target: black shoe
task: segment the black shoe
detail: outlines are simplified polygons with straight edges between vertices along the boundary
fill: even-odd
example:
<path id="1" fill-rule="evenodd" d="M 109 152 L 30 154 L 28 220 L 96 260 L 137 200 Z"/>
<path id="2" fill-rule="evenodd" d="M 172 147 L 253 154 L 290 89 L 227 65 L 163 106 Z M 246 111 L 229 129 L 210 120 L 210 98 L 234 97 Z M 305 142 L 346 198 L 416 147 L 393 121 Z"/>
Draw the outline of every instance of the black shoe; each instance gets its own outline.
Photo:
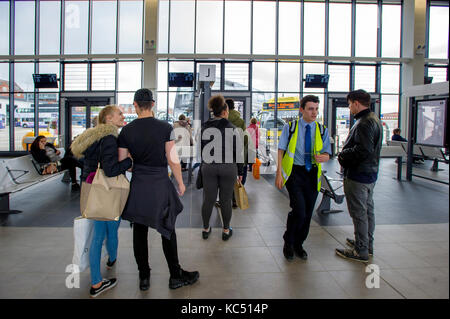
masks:
<path id="1" fill-rule="evenodd" d="M 116 278 L 113 278 L 109 279 L 103 279 L 103 280 L 100 287 L 96 288 L 91 287 L 90 292 L 90 296 L 93 298 L 97 297 L 97 296 L 106 291 L 114 287 L 117 283 L 117 279 Z"/>
<path id="2" fill-rule="evenodd" d="M 293 260 L 294 256 L 294 250 L 292 246 L 285 243 L 283 249 L 283 253 L 286 259 L 290 261 Z"/>
<path id="3" fill-rule="evenodd" d="M 141 291 L 145 291 L 149 289 L 150 286 L 149 277 L 148 278 L 140 279 L 139 287 Z"/>
<path id="4" fill-rule="evenodd" d="M 302 246 L 296 246 L 295 248 L 294 246 L 294 251 L 297 256 L 301 259 L 303 260 L 307 260 L 308 258 L 308 256 L 306 252 L 303 248 Z"/>
<path id="5" fill-rule="evenodd" d="M 80 189 L 80 185 L 77 183 L 72 183 L 71 190 L 74 191 L 79 191 Z"/>
<path id="6" fill-rule="evenodd" d="M 346 238 L 346 243 L 349 247 L 354 248 L 355 246 L 355 241 L 352 239 Z M 373 256 L 373 247 L 371 250 L 370 247 L 368 251 L 369 255 L 369 256 Z"/>
<path id="7" fill-rule="evenodd" d="M 108 257 L 108 260 L 106 264 L 107 269 L 111 269 L 115 264 L 117 260 L 117 257 L 112 263 Z"/>
<path id="8" fill-rule="evenodd" d="M 223 232 L 222 235 L 222 239 L 223 241 L 227 241 L 232 235 L 233 232 L 232 228 L 229 228 L 229 232 L 227 233 Z"/>
<path id="9" fill-rule="evenodd" d="M 202 231 L 202 237 L 204 240 L 208 239 L 208 238 L 211 233 L 212 229 L 213 228 L 209 227 L 209 231 L 208 232 Z"/>
<path id="10" fill-rule="evenodd" d="M 197 271 L 189 272 L 182 269 L 180 269 L 180 275 L 177 279 L 171 276 L 169 280 L 169 288 L 172 289 L 176 289 L 186 285 L 190 285 L 196 282 L 199 278 L 199 272 Z"/>
<path id="11" fill-rule="evenodd" d="M 369 262 L 369 260 L 368 256 L 362 256 L 357 253 L 355 249 L 335 249 L 336 254 L 341 257 L 347 259 L 351 260 L 365 263 Z"/>

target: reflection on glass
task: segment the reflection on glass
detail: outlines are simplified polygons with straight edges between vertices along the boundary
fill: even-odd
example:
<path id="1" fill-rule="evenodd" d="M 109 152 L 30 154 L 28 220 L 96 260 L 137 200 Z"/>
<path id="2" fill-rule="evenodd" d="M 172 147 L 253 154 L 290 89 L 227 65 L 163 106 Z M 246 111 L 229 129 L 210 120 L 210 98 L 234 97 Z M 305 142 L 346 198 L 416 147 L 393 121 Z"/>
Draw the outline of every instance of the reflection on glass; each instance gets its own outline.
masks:
<path id="1" fill-rule="evenodd" d="M 275 91 L 275 62 L 254 62 L 252 68 L 253 66 L 252 75 L 253 73 L 252 84 L 252 91 Z"/>
<path id="2" fill-rule="evenodd" d="M 249 89 L 248 85 L 249 81 L 249 67 L 248 63 L 225 63 L 225 81 L 224 85 L 226 90 L 247 90 Z"/>
<path id="3" fill-rule="evenodd" d="M 15 62 L 14 65 L 14 72 L 15 86 L 14 90 L 17 92 L 34 92 L 34 84 L 32 76 L 34 72 L 34 63 L 19 63 Z"/>
<path id="4" fill-rule="evenodd" d="M 94 0 L 92 3 L 92 46 L 91 50 L 93 54 L 106 53 L 116 53 L 116 29 L 117 3 L 116 1 Z"/>
<path id="5" fill-rule="evenodd" d="M 40 6 L 39 8 L 40 12 L 39 29 L 40 27 L 39 42 L 39 54 L 60 54 L 60 27 L 61 23 L 60 19 L 61 13 L 61 3 L 58 1 L 40 1 Z"/>
<path id="6" fill-rule="evenodd" d="M 58 125 L 59 119 L 59 103 L 58 94 L 54 93 L 40 93 L 38 96 L 38 106 L 39 124 L 39 128 L 38 135 L 41 135 L 46 132 L 52 136 L 56 136 L 59 135 L 59 129 Z"/>
<path id="7" fill-rule="evenodd" d="M 119 1 L 119 53 L 142 53 L 142 43 L 143 38 L 142 34 L 143 24 L 143 0 L 139 0 L 137 1 Z M 168 1 L 160 1 L 160 3 L 168 3 Z M 165 44 L 167 48 L 167 38 Z M 166 21 L 168 21 L 166 17 Z"/>
<path id="8" fill-rule="evenodd" d="M 35 120 L 34 111 L 34 93 L 15 93 L 14 96 L 14 151 L 22 151 L 27 149 L 24 138 L 28 136 L 34 136 L 34 118 Z"/>
<path id="9" fill-rule="evenodd" d="M 377 19 L 378 9 L 376 4 L 356 4 L 356 26 L 355 49 L 356 47 L 355 55 L 362 57 L 376 57 L 377 53 Z"/>
<path id="10" fill-rule="evenodd" d="M 401 5 L 383 5 L 382 8 L 382 57 L 400 57 L 401 28 Z"/>
<path id="11" fill-rule="evenodd" d="M 278 92 L 298 92 L 300 88 L 300 63 L 287 63 L 289 62 L 283 63 L 281 61 L 278 65 Z"/>
<path id="12" fill-rule="evenodd" d="M 328 65 L 328 72 L 330 76 L 329 78 L 328 89 L 329 92 L 334 91 L 348 92 L 350 83 L 350 72 L 349 74 L 350 69 L 348 65 Z"/>
<path id="13" fill-rule="evenodd" d="M 134 62 L 118 62 L 118 91 L 136 91 L 142 87 L 142 62 L 138 61 Z"/>
<path id="14" fill-rule="evenodd" d="M 325 3 L 319 3 L 305 2 L 304 5 L 304 55 L 310 55 L 323 56 L 325 52 Z"/>
<path id="15" fill-rule="evenodd" d="M 35 38 L 35 1 L 15 1 L 15 30 L 14 28 L 15 38 L 14 49 L 15 54 L 34 54 Z"/>
<path id="16" fill-rule="evenodd" d="M 92 90 L 115 90 L 115 63 L 92 63 Z"/>
<path id="17" fill-rule="evenodd" d="M 225 46 L 224 50 L 225 54 L 250 54 L 251 32 L 251 1 L 225 1 L 225 28 L 224 32 L 225 36 Z"/>
<path id="18" fill-rule="evenodd" d="M 351 56 L 351 4 L 344 3 L 330 3 L 329 8 L 329 56 Z"/>
<path id="19" fill-rule="evenodd" d="M 72 63 L 64 65 L 64 90 L 69 91 L 74 90 L 83 91 L 87 91 L 87 64 L 83 63 Z"/>
<path id="20" fill-rule="evenodd" d="M 447 81 L 447 67 L 428 67 L 428 75 L 429 77 L 433 77 L 432 83 L 445 82 Z"/>
<path id="21" fill-rule="evenodd" d="M 195 7 L 195 1 L 191 0 L 172 0 L 170 3 L 170 53 L 194 53 L 194 39 Z"/>
<path id="22" fill-rule="evenodd" d="M 300 55 L 300 39 L 301 17 L 301 7 L 300 2 L 295 2 L 279 1 L 279 33 L 278 54 L 283 55 Z"/>
<path id="23" fill-rule="evenodd" d="M 159 0 L 158 17 L 158 40 L 157 53 L 168 53 L 169 29 L 169 0 Z"/>
<path id="24" fill-rule="evenodd" d="M 88 28 L 89 6 L 89 1 L 65 1 L 65 15 L 64 38 L 64 54 L 86 54 L 88 46 Z"/>
<path id="25" fill-rule="evenodd" d="M 429 58 L 434 58 L 447 59 L 448 57 L 449 44 L 448 40 L 449 36 L 449 6 L 430 6 L 429 33 Z"/>
<path id="26" fill-rule="evenodd" d="M 355 65 L 355 89 L 362 89 L 366 91 L 367 92 L 375 92 L 375 73 L 376 71 L 375 66 L 361 66 L 357 65 L 356 67 Z"/>
<path id="27" fill-rule="evenodd" d="M 253 54 L 275 54 L 275 45 L 276 11 L 276 6 L 275 1 L 253 1 Z"/>
<path id="28" fill-rule="evenodd" d="M 215 0 L 216 1 L 197 1 L 196 39 L 196 53 L 222 53 L 223 33 L 223 2 Z"/>
<path id="29" fill-rule="evenodd" d="M 398 94 L 399 92 L 400 75 L 399 73 L 400 69 L 400 65 L 382 65 L 381 68 L 381 93 L 393 93 Z"/>
<path id="30" fill-rule="evenodd" d="M 10 22 L 9 15 L 9 1 L 0 1 L 0 55 L 9 55 L 9 26 Z"/>

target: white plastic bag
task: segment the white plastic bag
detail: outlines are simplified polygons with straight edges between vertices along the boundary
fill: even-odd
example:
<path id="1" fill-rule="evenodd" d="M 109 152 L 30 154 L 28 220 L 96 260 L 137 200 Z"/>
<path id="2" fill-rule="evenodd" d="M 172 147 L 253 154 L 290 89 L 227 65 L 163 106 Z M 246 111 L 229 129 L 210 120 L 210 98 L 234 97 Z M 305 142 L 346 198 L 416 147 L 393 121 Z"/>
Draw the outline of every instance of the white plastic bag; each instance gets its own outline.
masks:
<path id="1" fill-rule="evenodd" d="M 72 264 L 78 265 L 80 273 L 89 268 L 89 252 L 93 237 L 94 231 L 94 220 L 84 218 L 80 216 L 74 219 L 74 253 L 72 261 Z M 103 244 L 102 251 L 102 258 L 107 255 L 106 247 Z"/>

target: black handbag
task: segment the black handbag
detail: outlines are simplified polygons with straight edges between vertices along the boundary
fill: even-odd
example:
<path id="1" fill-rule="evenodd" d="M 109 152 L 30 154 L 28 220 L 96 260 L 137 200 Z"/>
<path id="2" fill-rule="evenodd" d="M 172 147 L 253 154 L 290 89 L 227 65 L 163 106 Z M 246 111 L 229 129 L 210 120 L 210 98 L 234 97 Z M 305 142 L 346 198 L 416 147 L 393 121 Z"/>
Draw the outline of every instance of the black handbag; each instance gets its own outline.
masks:
<path id="1" fill-rule="evenodd" d="M 200 165 L 199 168 L 196 181 L 196 188 L 198 189 L 202 189 L 203 187 L 202 173 L 201 171 L 202 165 Z"/>

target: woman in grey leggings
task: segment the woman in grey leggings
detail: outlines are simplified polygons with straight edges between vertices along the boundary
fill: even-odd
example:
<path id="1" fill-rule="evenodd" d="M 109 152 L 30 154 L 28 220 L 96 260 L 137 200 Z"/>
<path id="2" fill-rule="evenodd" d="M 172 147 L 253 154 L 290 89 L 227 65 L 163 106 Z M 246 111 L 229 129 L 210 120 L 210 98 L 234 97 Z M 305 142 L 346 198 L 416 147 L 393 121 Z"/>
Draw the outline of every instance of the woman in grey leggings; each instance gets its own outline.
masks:
<path id="1" fill-rule="evenodd" d="M 226 242 L 232 235 L 232 229 L 230 225 L 232 213 L 232 198 L 234 187 L 237 177 L 241 180 L 244 168 L 243 147 L 243 142 L 240 137 L 240 133 L 233 131 L 237 128 L 228 121 L 228 107 L 222 95 L 218 95 L 211 97 L 208 103 L 208 108 L 213 112 L 214 116 L 202 125 L 202 138 L 201 142 L 202 158 L 202 163 L 201 170 L 203 182 L 203 195 L 202 216 L 204 227 L 202 234 L 203 239 L 207 239 L 212 230 L 209 224 L 212 211 L 217 198 L 217 194 L 219 191 L 219 200 L 223 222 L 223 228 L 222 239 Z"/>

